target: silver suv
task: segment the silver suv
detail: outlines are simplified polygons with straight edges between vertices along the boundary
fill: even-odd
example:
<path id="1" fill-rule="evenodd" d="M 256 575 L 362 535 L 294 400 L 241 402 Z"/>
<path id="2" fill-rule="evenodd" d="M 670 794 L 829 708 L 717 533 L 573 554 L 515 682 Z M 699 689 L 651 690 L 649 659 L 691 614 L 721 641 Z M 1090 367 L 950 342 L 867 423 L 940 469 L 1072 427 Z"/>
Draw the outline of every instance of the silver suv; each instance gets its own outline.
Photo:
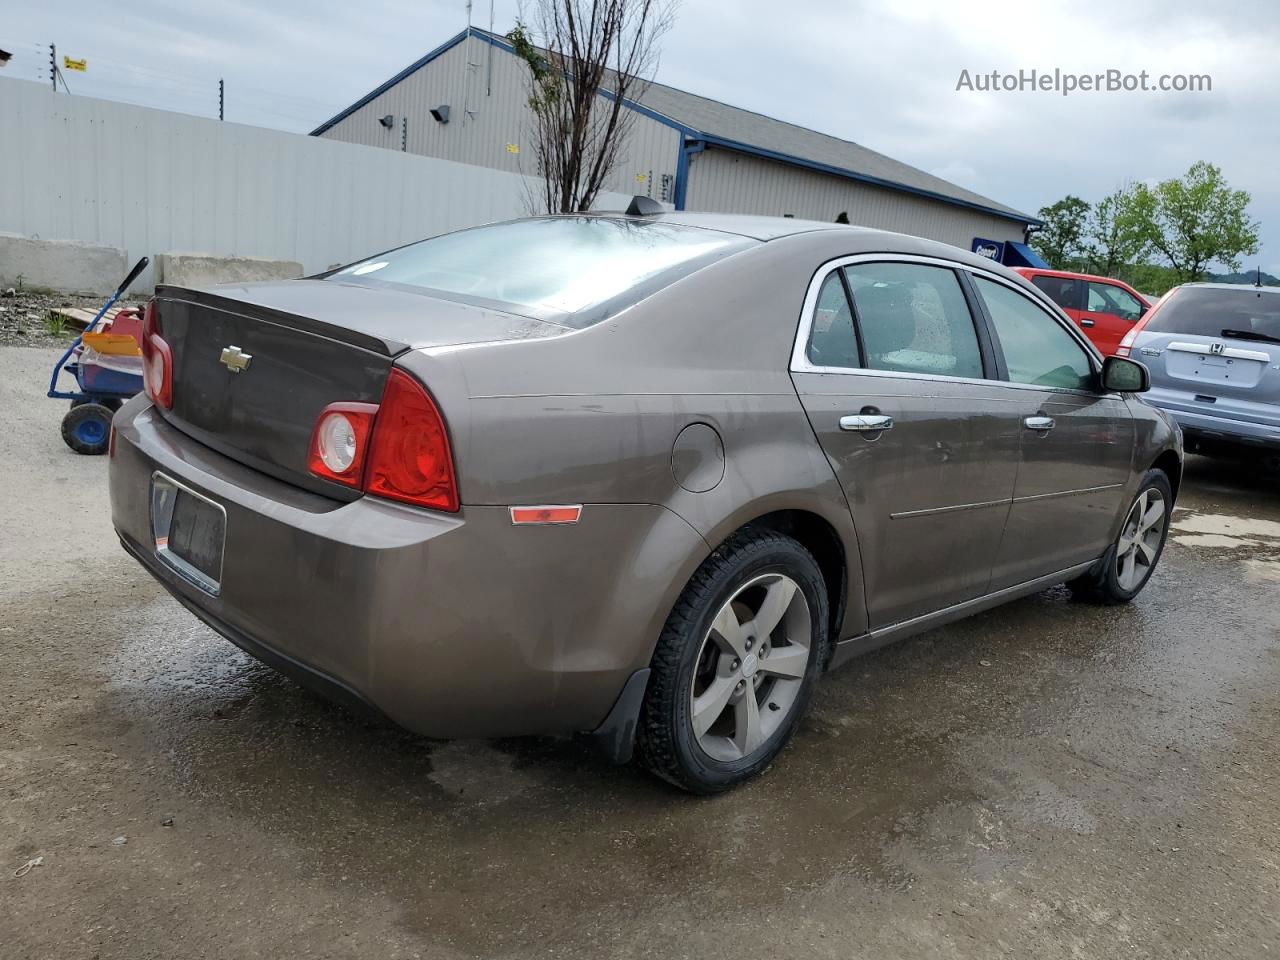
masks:
<path id="1" fill-rule="evenodd" d="M 1194 282 L 1172 289 L 1123 340 L 1117 354 L 1140 360 L 1151 370 L 1152 388 L 1144 400 L 1169 412 L 1182 428 L 1189 448 L 1208 453 L 1251 449 L 1272 460 L 1280 461 L 1280 287 Z"/>

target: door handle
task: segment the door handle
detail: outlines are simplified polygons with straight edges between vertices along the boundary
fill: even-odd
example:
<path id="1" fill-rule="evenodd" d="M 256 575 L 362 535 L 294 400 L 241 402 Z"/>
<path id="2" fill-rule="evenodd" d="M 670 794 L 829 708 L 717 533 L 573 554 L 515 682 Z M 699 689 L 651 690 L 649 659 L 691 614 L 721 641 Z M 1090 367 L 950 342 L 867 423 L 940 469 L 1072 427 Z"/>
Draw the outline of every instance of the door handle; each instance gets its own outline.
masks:
<path id="1" fill-rule="evenodd" d="M 841 430 L 852 432 L 877 432 L 892 429 L 894 422 L 892 416 L 882 415 L 849 415 L 840 417 L 839 424 Z"/>
<path id="2" fill-rule="evenodd" d="M 1091 327 L 1095 326 L 1095 322 L 1093 319 L 1085 318 L 1081 318 L 1080 323 L 1081 327 Z"/>
<path id="3" fill-rule="evenodd" d="M 1036 431 L 1047 431 L 1053 429 L 1055 425 L 1054 419 L 1050 417 L 1037 415 L 1025 418 L 1023 422 L 1026 428 Z"/>

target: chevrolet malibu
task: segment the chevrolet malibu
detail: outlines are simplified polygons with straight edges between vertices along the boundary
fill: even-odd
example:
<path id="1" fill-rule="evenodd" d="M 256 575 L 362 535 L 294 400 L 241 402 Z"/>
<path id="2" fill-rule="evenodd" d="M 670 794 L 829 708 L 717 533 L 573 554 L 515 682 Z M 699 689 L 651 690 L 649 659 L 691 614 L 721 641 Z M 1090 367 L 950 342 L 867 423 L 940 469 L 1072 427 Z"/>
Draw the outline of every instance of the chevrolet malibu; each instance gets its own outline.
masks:
<path id="1" fill-rule="evenodd" d="M 1103 358 L 1044 294 L 1009 270 L 947 245 L 883 232 L 798 220 L 685 214 L 551 216 L 480 227 L 415 243 L 311 279 L 200 290 L 160 286 L 146 313 L 146 392 L 117 413 L 110 450 L 111 511 L 122 545 L 201 620 L 263 661 L 338 698 L 369 705 L 411 730 L 443 738 L 588 732 L 615 761 L 638 757 L 651 770 L 691 792 L 714 793 L 760 773 L 789 741 L 824 670 L 895 640 L 1058 583 L 1102 602 L 1128 602 L 1143 588 L 1159 561 L 1181 475 L 1181 435 L 1164 414 L 1136 398 L 1150 384 L 1146 368 L 1131 359 Z"/>

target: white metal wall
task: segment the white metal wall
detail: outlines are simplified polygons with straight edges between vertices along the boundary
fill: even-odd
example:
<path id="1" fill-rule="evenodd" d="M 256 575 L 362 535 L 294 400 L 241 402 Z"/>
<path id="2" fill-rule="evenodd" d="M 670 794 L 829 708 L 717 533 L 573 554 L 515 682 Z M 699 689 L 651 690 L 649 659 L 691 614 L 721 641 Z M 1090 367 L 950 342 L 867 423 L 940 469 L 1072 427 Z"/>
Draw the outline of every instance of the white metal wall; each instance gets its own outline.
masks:
<path id="1" fill-rule="evenodd" d="M 400 150 L 403 134 L 408 152 L 518 173 L 534 174 L 536 161 L 529 141 L 531 114 L 528 104 L 528 66 L 513 54 L 471 35 L 325 131 L 321 138 Z M 660 200 L 661 175 L 675 176 L 680 140 L 678 131 L 637 113 L 620 163 L 606 187 L 626 195 L 645 194 Z M 442 104 L 451 106 L 448 124 L 437 123 L 429 111 Z M 378 120 L 390 114 L 395 120 L 389 129 Z M 407 118 L 407 131 L 401 129 L 402 118 Z"/>
<path id="2" fill-rule="evenodd" d="M 1022 240 L 1021 223 L 958 206 L 728 150 L 710 148 L 692 158 L 686 204 L 689 210 L 728 213 L 750 213 L 830 221 L 846 211 L 852 224 L 893 231 L 933 239 L 969 249 L 974 236 L 995 240 Z"/>
<path id="3" fill-rule="evenodd" d="M 0 231 L 49 240 L 76 240 L 125 248 L 130 258 L 166 252 L 189 252 L 295 260 L 311 273 L 416 239 L 467 226 L 525 215 L 538 181 L 512 173 L 439 159 L 52 92 L 40 84 L 0 77 Z M 624 209 L 629 197 L 615 194 L 600 197 L 601 208 Z"/>

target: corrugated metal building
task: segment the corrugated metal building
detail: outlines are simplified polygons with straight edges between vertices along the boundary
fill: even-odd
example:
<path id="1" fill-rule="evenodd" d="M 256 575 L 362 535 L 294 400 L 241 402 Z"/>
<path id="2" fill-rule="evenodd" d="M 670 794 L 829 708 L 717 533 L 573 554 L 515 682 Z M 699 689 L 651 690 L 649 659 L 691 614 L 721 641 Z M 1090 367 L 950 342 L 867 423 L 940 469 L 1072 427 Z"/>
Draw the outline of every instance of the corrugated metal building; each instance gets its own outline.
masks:
<path id="1" fill-rule="evenodd" d="M 656 83 L 629 105 L 637 114 L 623 157 L 606 188 L 621 193 L 644 194 L 682 209 L 716 212 L 769 214 L 830 221 L 845 213 L 851 223 L 937 239 L 1017 264 L 1037 258 L 1024 244 L 1026 227 L 1040 222 L 1033 217 L 859 145 Z M 463 31 L 313 131 L 313 135 L 416 153 L 532 175 L 532 151 L 520 149 L 531 128 L 528 104 L 528 68 L 504 38 L 476 28 Z"/>

